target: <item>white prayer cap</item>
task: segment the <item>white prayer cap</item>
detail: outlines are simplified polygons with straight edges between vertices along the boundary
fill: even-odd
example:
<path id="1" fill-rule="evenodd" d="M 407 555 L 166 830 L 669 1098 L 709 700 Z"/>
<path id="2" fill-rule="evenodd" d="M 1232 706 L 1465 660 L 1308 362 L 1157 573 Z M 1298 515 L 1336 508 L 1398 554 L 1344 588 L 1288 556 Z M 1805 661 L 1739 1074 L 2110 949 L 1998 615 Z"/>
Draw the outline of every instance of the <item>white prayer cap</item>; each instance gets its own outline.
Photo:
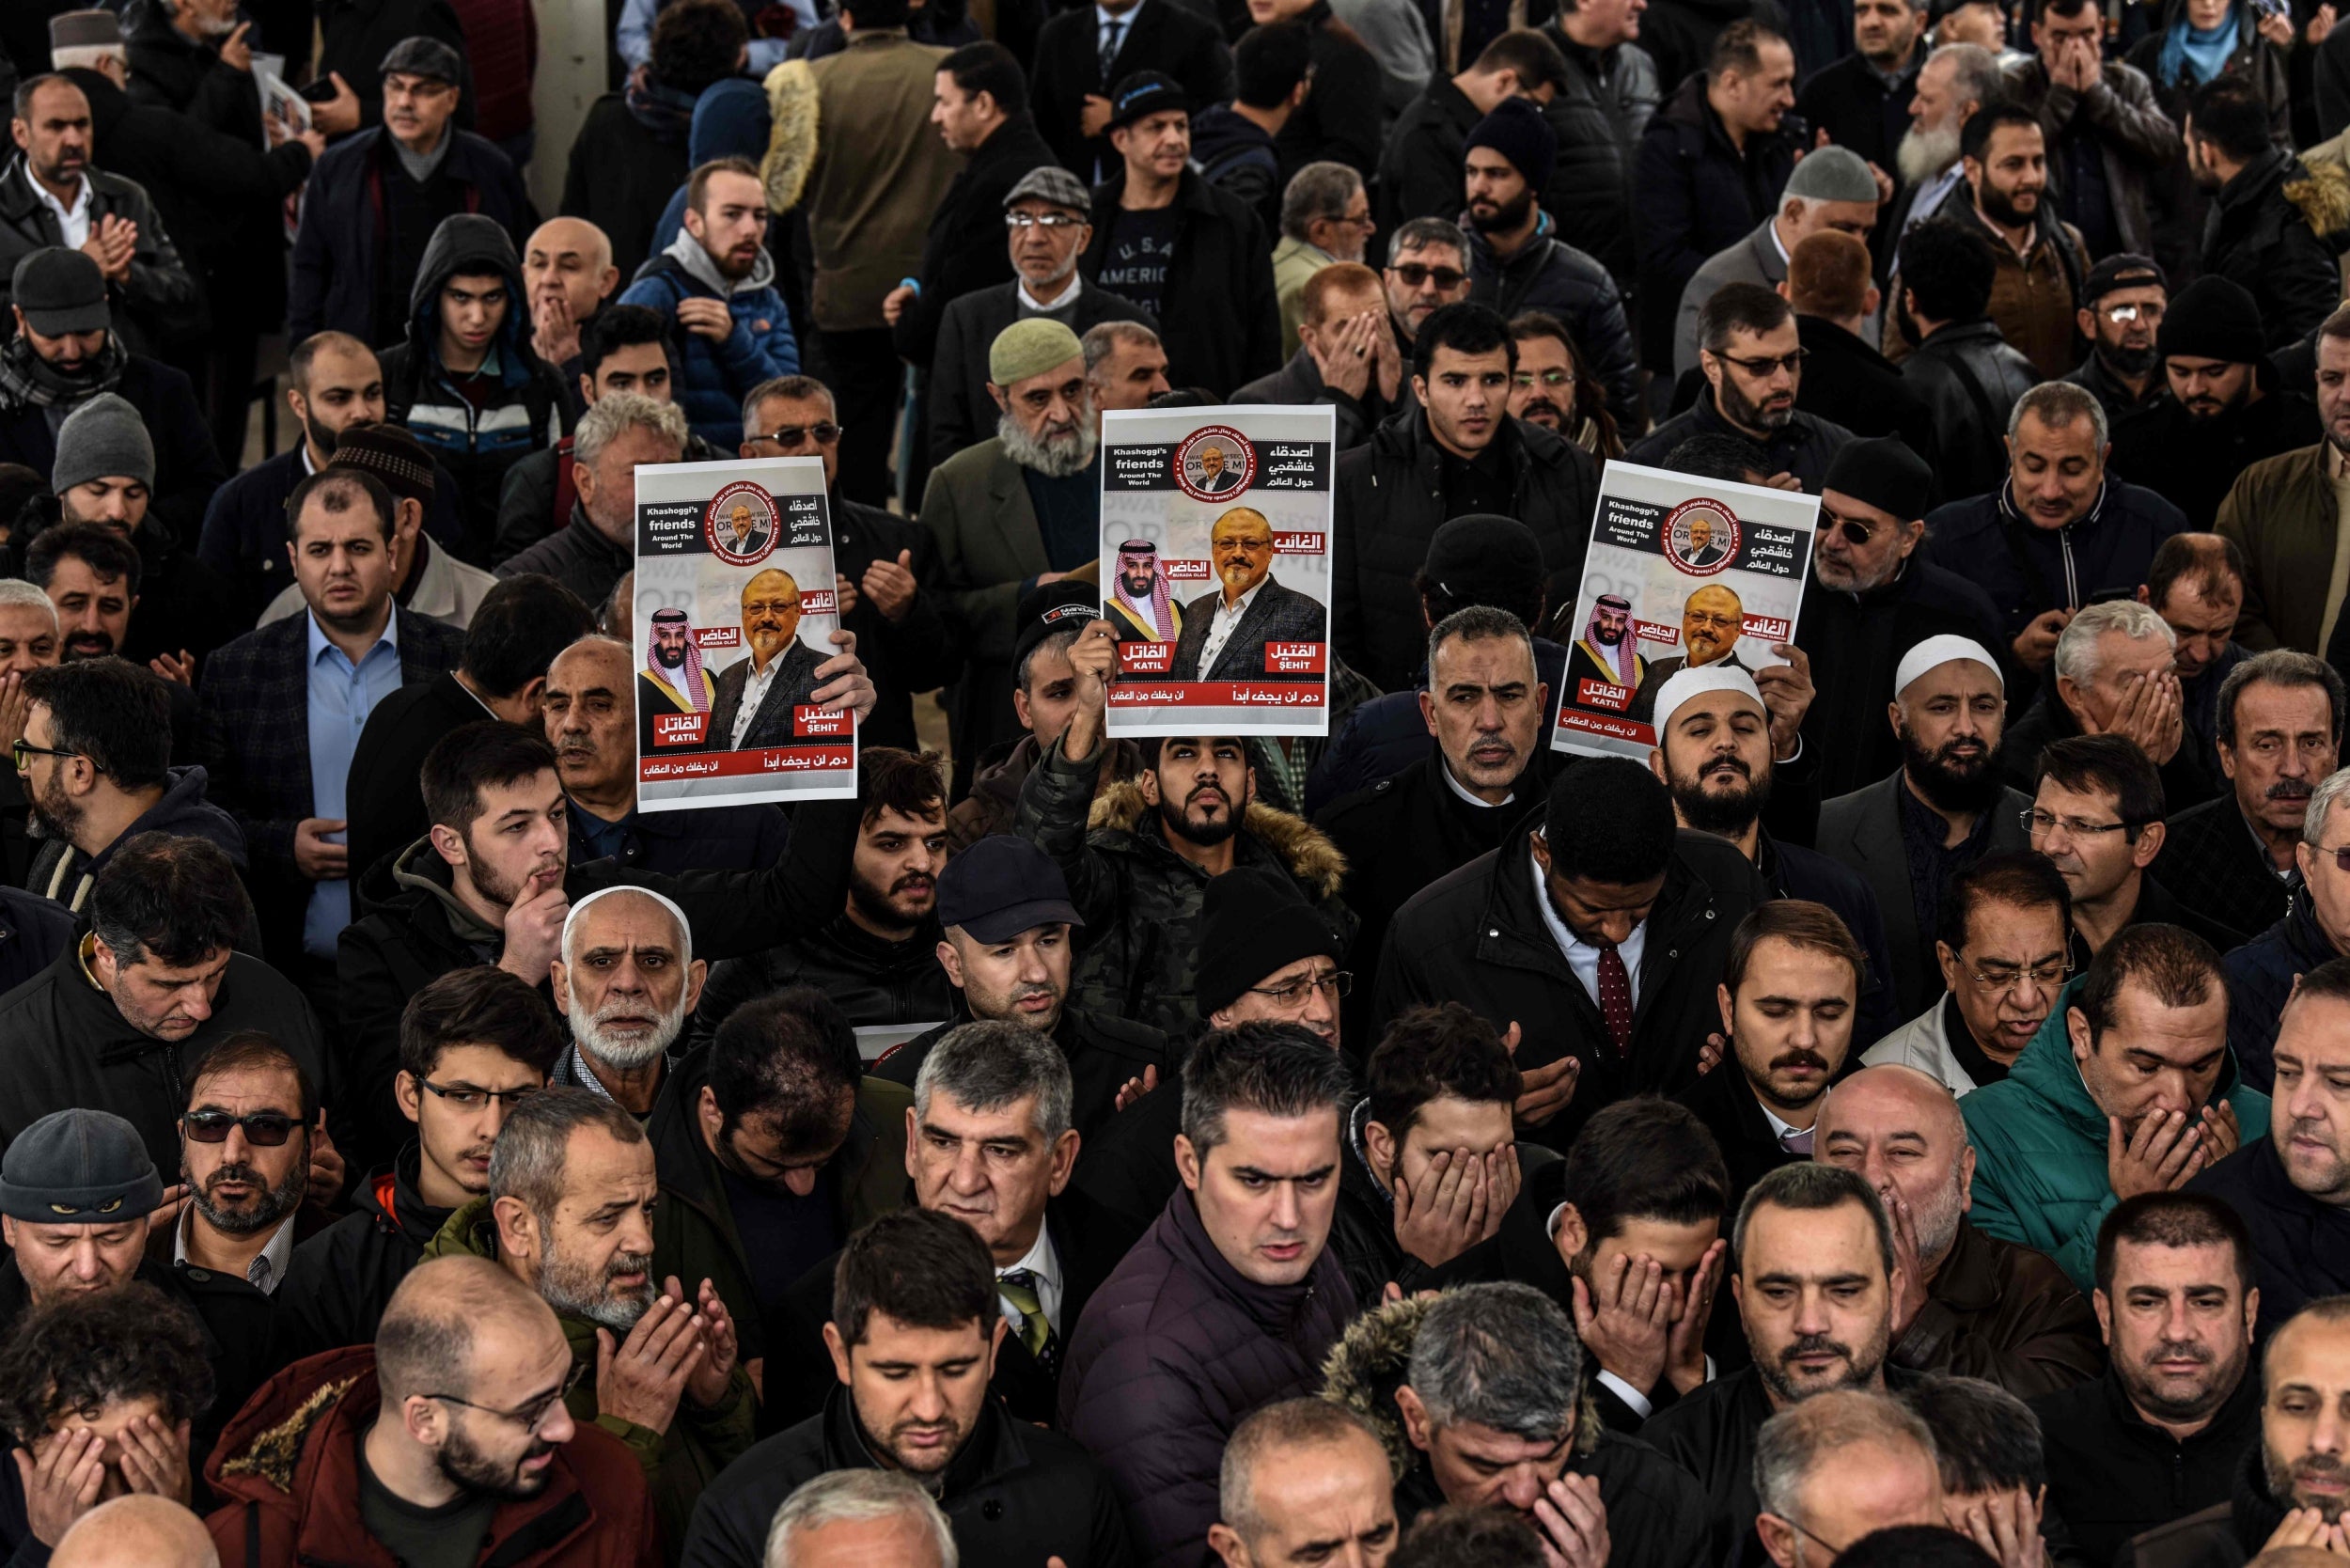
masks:
<path id="1" fill-rule="evenodd" d="M 1657 746 L 1663 746 L 1665 731 L 1680 707 L 1698 696 L 1719 691 L 1738 692 L 1753 700 L 1759 708 L 1764 708 L 1757 684 L 1747 671 L 1722 661 L 1707 666 L 1683 668 L 1666 681 L 1657 692 L 1653 710 L 1653 724 L 1657 736 Z"/>
<path id="2" fill-rule="evenodd" d="M 1940 635 L 1921 640 L 1900 660 L 1895 676 L 1894 695 L 1897 698 L 1911 684 L 1929 671 L 1944 664 L 1962 660 L 1974 662 L 1988 667 L 2004 689 L 2004 679 L 1997 660 L 1979 643 L 1969 638 L 1953 635 Z"/>
<path id="3" fill-rule="evenodd" d="M 678 926 L 681 938 L 680 964 L 690 964 L 692 957 L 692 933 L 690 921 L 682 909 L 672 900 L 648 887 L 626 884 L 620 884 L 601 888 L 572 903 L 564 923 L 559 952 L 567 964 L 572 962 L 571 946 L 573 934 L 586 911 L 599 901 L 617 894 L 629 893 L 650 900 L 667 911 Z"/>

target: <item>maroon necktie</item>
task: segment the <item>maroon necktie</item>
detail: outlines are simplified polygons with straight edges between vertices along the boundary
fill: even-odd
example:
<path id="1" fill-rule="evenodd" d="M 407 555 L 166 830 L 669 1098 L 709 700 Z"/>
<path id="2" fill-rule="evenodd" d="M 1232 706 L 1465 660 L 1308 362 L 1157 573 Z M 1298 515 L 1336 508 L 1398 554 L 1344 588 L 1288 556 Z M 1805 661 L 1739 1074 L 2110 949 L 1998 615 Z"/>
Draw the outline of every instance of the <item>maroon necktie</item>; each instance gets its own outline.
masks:
<path id="1" fill-rule="evenodd" d="M 1621 1058 L 1628 1052 L 1633 1028 L 1634 1008 L 1628 972 L 1614 944 L 1598 944 L 1598 999 L 1603 1017 L 1617 1055 Z"/>

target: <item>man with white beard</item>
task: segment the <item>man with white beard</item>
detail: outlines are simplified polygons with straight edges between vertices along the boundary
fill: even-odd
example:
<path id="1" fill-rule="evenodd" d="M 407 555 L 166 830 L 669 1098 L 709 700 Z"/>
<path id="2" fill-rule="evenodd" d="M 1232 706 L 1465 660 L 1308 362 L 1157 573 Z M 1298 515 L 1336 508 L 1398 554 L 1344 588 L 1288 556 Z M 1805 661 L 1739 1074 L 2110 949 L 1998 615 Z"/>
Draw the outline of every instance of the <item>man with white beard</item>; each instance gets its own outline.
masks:
<path id="1" fill-rule="evenodd" d="M 667 1054 L 699 998 L 708 965 L 693 957 L 691 929 L 683 912 L 667 898 L 644 888 L 615 886 L 573 903 L 564 923 L 560 956 L 550 967 L 553 996 L 570 1024 L 573 1044 L 556 1062 L 551 1083 L 584 1088 L 619 1104 L 641 1121 L 650 1113 L 667 1064 Z"/>
<path id="2" fill-rule="evenodd" d="M 1919 70 L 1910 108 L 1911 127 L 1899 143 L 1895 160 L 1901 188 L 1888 217 L 1877 229 L 1881 274 L 1890 274 L 1901 238 L 1912 227 L 1934 217 L 1952 192 L 1965 190 L 1960 146 L 1961 131 L 1968 116 L 2002 95 L 2002 84 L 1998 56 L 1989 49 L 1974 43 L 1949 43 L 1935 49 Z M 1884 294 L 1888 302 L 1900 296 L 1889 283 Z"/>
<path id="3" fill-rule="evenodd" d="M 1893 1303 L 1889 1363 L 1918 1372 L 1938 1372 L 1982 1378 L 2026 1399 L 2094 1376 L 2103 1361 L 2092 1309 L 2060 1269 L 2042 1254 L 1995 1239 L 1967 1222 L 1974 1158 L 1954 1097 L 1928 1074 L 1902 1065 L 1864 1067 L 1837 1085 L 1823 1102 L 1814 1126 L 1813 1159 L 1854 1170 L 1878 1191 L 1891 1222 L 1901 1287 Z"/>

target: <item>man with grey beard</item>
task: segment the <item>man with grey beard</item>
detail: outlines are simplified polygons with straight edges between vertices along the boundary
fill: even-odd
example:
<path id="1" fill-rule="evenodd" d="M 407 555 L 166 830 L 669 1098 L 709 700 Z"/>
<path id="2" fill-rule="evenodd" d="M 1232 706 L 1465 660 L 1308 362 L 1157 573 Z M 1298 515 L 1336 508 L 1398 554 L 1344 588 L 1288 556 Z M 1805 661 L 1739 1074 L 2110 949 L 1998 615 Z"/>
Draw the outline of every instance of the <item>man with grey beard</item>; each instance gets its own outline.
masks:
<path id="1" fill-rule="evenodd" d="M 1952 192 L 1966 189 L 1960 149 L 1961 132 L 1967 116 L 2001 96 L 2002 83 L 1998 56 L 1989 49 L 1974 43 L 1950 43 L 1935 49 L 1918 72 L 1909 113 L 1912 127 L 1903 136 L 1894 157 L 1901 188 L 1886 221 L 1877 227 L 1881 274 L 1889 274 L 1901 238 L 1912 227 L 1935 216 Z M 1898 299 L 1898 293 L 1888 285 L 1886 299 Z"/>
<path id="2" fill-rule="evenodd" d="M 1068 326 L 1049 317 L 1030 317 L 1003 329 L 990 349 L 988 391 L 1000 412 L 995 437 L 961 451 L 932 471 L 919 515 L 937 541 L 941 606 L 969 662 L 948 707 L 952 756 L 957 760 L 956 795 L 964 792 L 973 760 L 992 747 L 1017 741 L 1023 734 L 1012 707 L 1016 605 L 1026 593 L 1096 559 L 1099 549 L 1099 488 L 1095 410 L 1081 341 Z"/>
<path id="3" fill-rule="evenodd" d="M 1877 1191 L 1890 1216 L 1903 1284 L 1893 1303 L 1889 1362 L 1915 1372 L 1942 1372 L 1991 1381 L 2024 1399 L 2095 1377 L 2103 1360 L 2096 1320 L 2088 1302 L 2052 1262 L 2038 1252 L 1996 1239 L 1967 1222 L 1974 1158 L 1954 1097 L 1934 1077 L 1907 1066 L 1867 1066 L 1833 1087 L 1816 1118 L 1812 1158 L 1856 1172 Z"/>
<path id="4" fill-rule="evenodd" d="M 588 1090 L 619 1104 L 640 1120 L 650 1113 L 667 1064 L 667 1054 L 699 998 L 708 965 L 693 957 L 689 922 L 674 902 L 644 888 L 615 886 L 590 895 L 572 906 L 564 924 L 560 957 L 551 964 L 551 988 L 571 1027 L 572 1045 L 556 1063 L 550 1082 Z"/>

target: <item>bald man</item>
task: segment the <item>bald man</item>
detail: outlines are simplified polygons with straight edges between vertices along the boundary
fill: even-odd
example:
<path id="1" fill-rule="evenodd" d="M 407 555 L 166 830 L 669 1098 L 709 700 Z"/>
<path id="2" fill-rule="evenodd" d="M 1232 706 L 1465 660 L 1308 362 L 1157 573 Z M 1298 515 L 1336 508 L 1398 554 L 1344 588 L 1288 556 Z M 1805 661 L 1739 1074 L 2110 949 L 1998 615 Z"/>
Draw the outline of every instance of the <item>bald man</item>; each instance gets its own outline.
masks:
<path id="1" fill-rule="evenodd" d="M 1178 681 L 1322 682 L 1324 672 L 1286 672 L 1268 668 L 1267 645 L 1286 642 L 1327 643 L 1325 606 L 1310 596 L 1281 586 L 1271 574 L 1276 553 L 1273 525 L 1261 511 L 1236 506 L 1220 514 L 1210 530 L 1210 558 L 1219 588 L 1183 606 L 1171 676 Z"/>
<path id="2" fill-rule="evenodd" d="M 49 1560 L 52 1568 L 220 1568 L 220 1559 L 202 1520 L 180 1502 L 156 1496 L 134 1493 L 105 1502 L 82 1517 L 67 1532 Z"/>
<path id="3" fill-rule="evenodd" d="M 602 307 L 620 283 L 620 272 L 614 264 L 610 240 L 597 225 L 576 217 L 557 217 L 542 224 L 531 234 L 524 252 L 524 274 L 532 324 L 532 347 L 539 356 L 562 369 L 566 387 L 577 385 L 581 326 Z"/>
<path id="4" fill-rule="evenodd" d="M 2026 1399 L 2096 1376 L 2103 1360 L 2094 1312 L 2060 1268 L 2042 1254 L 1991 1237 L 1967 1222 L 1975 1159 L 1953 1095 L 1932 1076 L 1903 1065 L 1867 1067 L 1832 1088 L 1816 1121 L 1813 1159 L 1858 1172 L 1883 1198 L 1893 1223 L 1904 1290 L 1894 1303 L 1890 1362 L 1919 1372 L 1942 1372 L 1987 1379 Z"/>
<path id="5" fill-rule="evenodd" d="M 741 626 L 749 653 L 718 675 L 708 746 L 714 750 L 737 750 L 792 745 L 806 738 L 795 734 L 794 709 L 808 702 L 817 682 L 814 671 L 824 656 L 796 638 L 802 614 L 801 588 L 790 572 L 771 567 L 755 573 L 744 583 L 741 598 Z"/>

